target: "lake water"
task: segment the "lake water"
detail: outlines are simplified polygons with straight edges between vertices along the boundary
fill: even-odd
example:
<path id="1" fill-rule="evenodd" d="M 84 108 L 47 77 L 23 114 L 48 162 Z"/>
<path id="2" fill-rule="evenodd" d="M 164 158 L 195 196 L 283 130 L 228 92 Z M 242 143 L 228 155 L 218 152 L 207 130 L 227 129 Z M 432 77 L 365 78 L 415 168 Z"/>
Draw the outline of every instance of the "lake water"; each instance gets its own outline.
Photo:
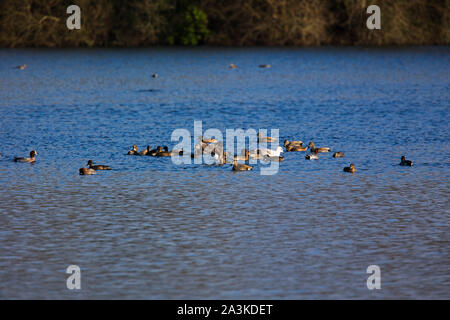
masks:
<path id="1" fill-rule="evenodd" d="M 450 138 L 449 134 L 450 50 L 447 46 L 400 49 L 264 49 L 204 49 L 28 50 L 0 50 L 0 298 L 106 298 L 171 299 L 220 298 L 226 299 L 407 298 L 450 298 L 449 215 Z M 175 144 L 170 141 L 172 131 L 180 127 L 193 131 L 194 120 L 203 121 L 203 128 L 279 129 L 280 139 L 298 139 L 345 152 L 345 158 L 335 159 L 329 154 L 320 154 L 319 161 L 306 161 L 304 152 L 287 152 L 277 174 L 265 177 L 258 171 L 233 173 L 230 166 L 174 165 L 169 158 L 124 156 L 135 142 L 139 147 Z M 81 266 L 81 291 L 66 289 L 66 267 L 72 264 Z M 89 159 L 114 168 L 93 176 L 78 176 L 78 171 Z M 367 266 L 378 265 L 381 270 L 381 290 L 367 290 Z M 38 151 L 35 165 L 13 163 L 13 156 L 26 156 L 32 148 Z M 402 154 L 415 162 L 413 167 L 398 166 Z M 353 161 L 358 171 L 354 175 L 341 171 Z M 259 64 L 272 64 L 270 69 L 257 68 Z M 26 70 L 13 69 L 25 62 Z M 239 67 L 234 70 L 227 67 L 231 62 Z"/>

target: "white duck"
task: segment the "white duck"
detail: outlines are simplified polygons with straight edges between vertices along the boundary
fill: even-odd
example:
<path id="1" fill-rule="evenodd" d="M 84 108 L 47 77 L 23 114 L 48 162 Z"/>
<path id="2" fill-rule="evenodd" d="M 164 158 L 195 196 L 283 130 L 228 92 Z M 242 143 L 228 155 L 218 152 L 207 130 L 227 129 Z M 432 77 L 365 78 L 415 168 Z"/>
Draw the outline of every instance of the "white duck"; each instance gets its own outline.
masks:
<path id="1" fill-rule="evenodd" d="M 255 155 L 257 155 L 259 150 L 259 155 L 273 157 L 280 157 L 281 153 L 285 152 L 284 151 L 282 147 L 278 146 L 275 150 L 264 148 L 262 148 L 255 150 L 250 151 L 250 154 Z"/>

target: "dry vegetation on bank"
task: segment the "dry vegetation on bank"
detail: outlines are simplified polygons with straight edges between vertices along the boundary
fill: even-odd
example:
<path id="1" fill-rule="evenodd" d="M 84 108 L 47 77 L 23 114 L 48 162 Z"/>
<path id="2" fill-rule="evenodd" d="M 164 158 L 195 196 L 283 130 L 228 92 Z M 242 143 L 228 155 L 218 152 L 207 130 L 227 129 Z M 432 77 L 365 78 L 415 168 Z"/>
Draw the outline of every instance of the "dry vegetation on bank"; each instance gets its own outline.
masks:
<path id="1" fill-rule="evenodd" d="M 240 46 L 259 45 L 280 46 L 284 45 L 301 46 L 330 45 L 420 45 L 449 44 L 450 34 L 450 0 L 379 0 L 373 1 L 357 0 L 91 0 L 2 0 L 0 4 L 0 47 L 66 47 L 117 46 L 185 45 L 236 45 Z M 376 4 L 381 7 L 382 19 L 382 29 L 373 31 L 366 28 L 366 7 L 371 4 Z M 73 3 L 79 5 L 82 13 L 82 29 L 70 31 L 66 27 L 66 8 Z"/>

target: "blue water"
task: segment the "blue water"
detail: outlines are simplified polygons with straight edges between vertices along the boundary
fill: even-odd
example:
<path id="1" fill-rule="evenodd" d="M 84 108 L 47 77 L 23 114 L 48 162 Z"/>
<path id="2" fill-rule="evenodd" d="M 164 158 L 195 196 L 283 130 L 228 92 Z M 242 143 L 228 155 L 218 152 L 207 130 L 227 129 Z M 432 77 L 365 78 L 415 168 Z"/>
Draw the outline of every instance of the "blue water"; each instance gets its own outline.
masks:
<path id="1" fill-rule="evenodd" d="M 0 298 L 114 298 L 165 299 L 222 298 L 226 299 L 407 298 L 450 298 L 449 209 L 450 138 L 449 134 L 450 50 L 447 46 L 400 49 L 226 49 L 0 50 Z M 330 154 L 320 154 L 319 161 L 306 161 L 304 152 L 286 153 L 277 175 L 261 176 L 257 164 L 254 171 L 233 174 L 230 164 L 222 166 L 189 165 L 175 166 L 169 158 L 124 156 L 135 142 L 139 147 L 175 144 L 170 139 L 172 131 L 181 127 L 193 132 L 194 120 L 203 122 L 203 129 L 279 129 L 280 139 L 299 140 L 345 152 L 345 158 L 334 159 Z M 81 266 L 82 290 L 67 290 L 65 269 L 72 264 Z M 114 169 L 91 176 L 78 176 L 78 171 L 90 159 Z M 381 270 L 381 290 L 367 290 L 367 266 L 378 265 Z M 32 148 L 38 151 L 35 165 L 13 163 L 13 156 L 26 156 Z M 414 167 L 397 166 L 402 155 L 414 161 Z M 352 162 L 359 171 L 351 175 L 341 170 Z M 258 64 L 272 64 L 270 69 L 257 68 Z M 26 62 L 26 70 L 13 69 Z M 227 67 L 232 62 L 239 67 L 234 70 Z"/>

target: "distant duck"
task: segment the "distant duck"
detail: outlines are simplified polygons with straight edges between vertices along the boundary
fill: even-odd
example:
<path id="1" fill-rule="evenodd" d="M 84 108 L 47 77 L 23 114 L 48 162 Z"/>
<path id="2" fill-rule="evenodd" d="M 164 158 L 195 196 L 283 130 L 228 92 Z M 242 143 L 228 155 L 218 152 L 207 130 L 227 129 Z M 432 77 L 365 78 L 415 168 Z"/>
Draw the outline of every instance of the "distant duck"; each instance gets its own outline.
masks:
<path id="1" fill-rule="evenodd" d="M 38 153 L 34 150 L 32 150 L 29 155 L 31 156 L 29 158 L 25 157 L 15 157 L 14 160 L 16 162 L 28 163 L 32 163 L 35 162 L 35 157 L 37 154 Z"/>
<path id="2" fill-rule="evenodd" d="M 276 157 L 264 156 L 263 160 L 264 159 L 266 161 L 280 162 L 284 161 L 284 157 L 282 156 Z"/>
<path id="3" fill-rule="evenodd" d="M 399 165 L 404 166 L 412 166 L 413 164 L 411 160 L 406 160 L 405 156 L 402 156 L 401 159 L 401 161 Z"/>
<path id="4" fill-rule="evenodd" d="M 286 152 L 302 152 L 307 150 L 309 148 L 305 146 L 306 147 L 301 146 L 291 145 L 287 145 L 286 148 Z"/>
<path id="5" fill-rule="evenodd" d="M 24 64 L 22 65 L 17 66 L 14 68 L 18 69 L 23 70 L 26 68 L 26 64 Z"/>
<path id="6" fill-rule="evenodd" d="M 252 153 L 250 154 L 249 152 L 249 157 L 252 159 L 258 160 L 262 160 L 266 157 L 268 156 L 263 156 L 261 153 L 260 149 L 258 149 L 257 148 L 256 153 Z"/>
<path id="7" fill-rule="evenodd" d="M 89 160 L 87 164 L 89 168 L 89 169 L 98 170 L 110 170 L 112 169 L 108 166 L 104 165 L 93 165 L 93 164 L 92 160 Z"/>
<path id="8" fill-rule="evenodd" d="M 248 161 L 249 157 L 249 151 L 247 149 L 243 149 L 245 150 L 242 150 L 243 155 L 241 156 L 234 156 L 234 160 L 241 161 Z"/>
<path id="9" fill-rule="evenodd" d="M 282 147 L 278 146 L 275 150 L 264 148 L 260 148 L 257 150 L 253 150 L 249 152 L 252 154 L 258 154 L 258 151 L 259 149 L 259 153 L 263 156 L 276 157 L 280 157 L 281 155 L 284 151 Z"/>
<path id="10" fill-rule="evenodd" d="M 265 137 L 259 132 L 257 136 L 258 143 L 259 142 L 276 142 L 276 139 L 271 137 Z"/>
<path id="11" fill-rule="evenodd" d="M 150 151 L 150 146 L 147 146 L 146 149 L 143 150 L 137 153 L 140 154 L 138 155 L 145 156 L 149 154 L 151 150 Z"/>
<path id="12" fill-rule="evenodd" d="M 237 66 L 235 64 L 231 63 L 229 64 L 229 68 L 233 69 L 237 69 Z"/>
<path id="13" fill-rule="evenodd" d="M 152 74 L 152 78 L 157 78 L 158 76 L 158 74 L 154 73 L 156 74 Z"/>
<path id="14" fill-rule="evenodd" d="M 305 158 L 305 159 L 310 160 L 317 160 L 319 159 L 318 154 L 319 151 L 316 149 L 315 148 L 314 153 L 306 155 Z"/>
<path id="15" fill-rule="evenodd" d="M 96 170 L 92 169 L 82 168 L 79 169 L 79 174 L 82 175 L 91 175 L 96 174 Z"/>
<path id="16" fill-rule="evenodd" d="M 271 68 L 271 65 L 269 64 L 261 64 L 260 63 L 259 68 Z"/>
<path id="17" fill-rule="evenodd" d="M 309 142 L 309 145 L 308 145 L 312 153 L 313 152 L 316 150 L 318 150 L 318 152 L 330 152 L 332 148 L 326 147 L 315 148 L 315 146 L 314 142 Z"/>
<path id="18" fill-rule="evenodd" d="M 245 164 L 238 164 L 236 159 L 234 159 L 233 164 L 232 170 L 235 171 L 248 171 L 253 169 L 253 167 L 249 165 Z"/>
<path id="19" fill-rule="evenodd" d="M 216 139 L 204 139 L 203 136 L 200 136 L 200 142 L 201 140 L 202 144 L 205 144 L 218 143 L 218 140 Z"/>
<path id="20" fill-rule="evenodd" d="M 131 150 L 128 151 L 127 155 L 138 155 L 138 148 L 136 144 L 134 144 Z"/>
<path id="21" fill-rule="evenodd" d="M 349 167 L 344 167 L 343 171 L 346 172 L 348 172 L 353 173 L 357 171 L 353 163 L 351 163 Z"/>
<path id="22" fill-rule="evenodd" d="M 166 146 L 164 146 L 162 151 L 160 151 L 155 155 L 158 157 L 168 157 L 172 156 L 172 152 L 169 152 L 168 147 Z"/>
<path id="23" fill-rule="evenodd" d="M 333 155 L 334 158 L 337 158 L 344 157 L 344 153 L 342 152 L 335 152 Z"/>
<path id="24" fill-rule="evenodd" d="M 159 152 L 163 152 L 163 150 L 161 146 L 157 146 L 157 148 L 149 151 L 150 152 L 145 155 L 149 156 L 153 156 L 153 157 L 157 155 Z"/>
<path id="25" fill-rule="evenodd" d="M 303 145 L 303 141 L 293 141 L 285 140 L 284 142 L 284 146 L 286 147 L 291 145 L 292 146 L 301 146 Z"/>

